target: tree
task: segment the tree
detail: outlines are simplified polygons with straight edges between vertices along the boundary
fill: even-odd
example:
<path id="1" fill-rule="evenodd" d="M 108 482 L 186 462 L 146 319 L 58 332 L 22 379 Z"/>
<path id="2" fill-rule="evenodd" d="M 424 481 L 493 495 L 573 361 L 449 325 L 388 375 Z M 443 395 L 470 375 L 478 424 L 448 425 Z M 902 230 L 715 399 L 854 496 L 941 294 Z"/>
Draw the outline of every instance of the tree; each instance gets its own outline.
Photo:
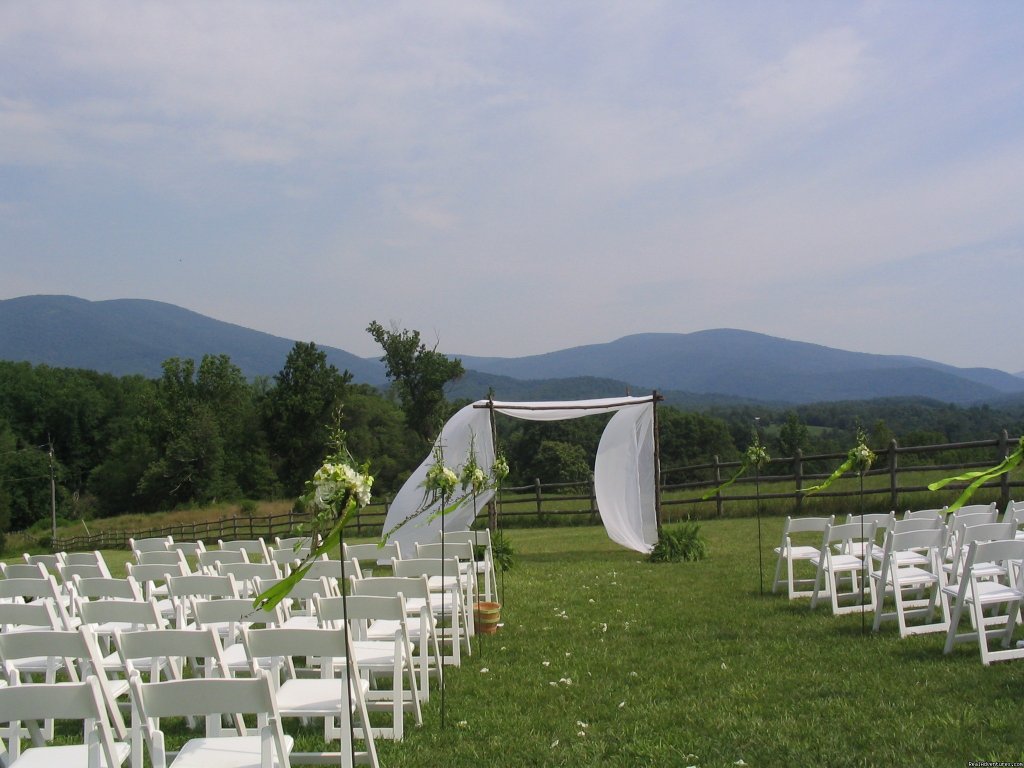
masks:
<path id="1" fill-rule="evenodd" d="M 785 423 L 781 425 L 778 438 L 779 450 L 782 457 L 796 458 L 798 451 L 805 451 L 810 444 L 808 430 L 805 424 L 803 424 L 795 411 L 787 412 Z"/>
<path id="2" fill-rule="evenodd" d="M 328 364 L 326 354 L 313 343 L 296 342 L 289 354 L 281 371 L 274 378 L 275 386 L 267 393 L 265 423 L 273 458 L 286 493 L 297 495 L 322 461 L 324 447 L 328 442 L 330 426 L 335 420 L 337 411 L 342 407 L 352 377 L 348 370 L 340 374 L 335 366 Z"/>
<path id="3" fill-rule="evenodd" d="M 427 441 L 431 440 L 441 427 L 445 414 L 445 403 L 444 386 L 464 374 L 464 369 L 459 359 L 451 360 L 435 349 L 428 349 L 421 341 L 419 331 L 399 330 L 393 326 L 389 331 L 374 320 L 366 329 L 383 349 L 387 376 L 393 382 L 410 428 Z"/>

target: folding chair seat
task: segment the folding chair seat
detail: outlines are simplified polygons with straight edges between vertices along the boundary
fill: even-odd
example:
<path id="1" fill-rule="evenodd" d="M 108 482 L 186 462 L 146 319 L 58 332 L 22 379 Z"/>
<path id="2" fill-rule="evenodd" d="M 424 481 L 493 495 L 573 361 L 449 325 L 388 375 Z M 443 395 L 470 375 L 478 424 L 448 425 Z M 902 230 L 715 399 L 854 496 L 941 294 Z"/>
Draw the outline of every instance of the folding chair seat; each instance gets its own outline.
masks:
<path id="1" fill-rule="evenodd" d="M 170 765 L 182 768 L 288 768 L 294 740 L 284 734 L 269 679 L 264 673 L 248 679 L 230 679 L 200 678 L 144 683 L 137 674 L 131 680 L 134 707 L 132 725 L 133 768 L 142 768 L 141 744 L 145 743 L 153 768 L 168 768 L 167 758 L 172 757 Z M 205 737 L 189 739 L 177 753 L 166 751 L 164 734 L 160 729 L 160 719 L 174 716 L 205 716 L 207 728 Z M 249 734 L 242 720 L 244 714 L 257 714 L 257 733 Z M 232 715 L 235 733 L 227 736 L 220 725 L 222 715 Z"/>
<path id="2" fill-rule="evenodd" d="M 799 518 L 787 517 L 783 529 L 780 545 L 774 549 L 777 556 L 777 560 L 772 589 L 773 594 L 785 583 L 787 587 L 788 599 L 812 596 L 815 579 L 811 577 L 800 578 L 796 574 L 797 564 L 801 562 L 815 564 L 821 553 L 822 542 L 826 528 L 834 523 L 834 516 L 825 518 L 821 517 Z M 782 578 L 782 568 L 786 567 L 786 579 Z"/>
<path id="3" fill-rule="evenodd" d="M 870 610 L 873 603 L 873 593 L 868 601 L 864 602 L 864 588 L 872 589 L 872 582 L 867 576 L 868 570 L 865 559 L 846 552 L 859 546 L 863 547 L 874 540 L 874 532 L 870 529 L 865 530 L 859 523 L 846 523 L 827 526 L 821 552 L 816 562 L 817 570 L 810 608 L 815 609 L 824 588 L 831 599 L 833 615 L 864 612 Z M 848 591 L 840 591 L 844 580 L 849 583 Z"/>
<path id="4" fill-rule="evenodd" d="M 373 734 L 378 737 L 402 740 L 404 733 L 404 714 L 406 709 L 412 710 L 417 725 L 423 725 L 415 662 L 409 629 L 409 622 L 402 596 L 380 597 L 361 595 L 349 595 L 345 597 L 315 598 L 315 609 L 322 628 L 343 629 L 346 617 L 352 634 L 351 645 L 362 676 L 369 682 L 369 689 L 366 695 L 367 707 L 370 711 L 386 711 L 391 713 L 393 724 L 389 727 L 373 726 Z M 369 629 L 377 620 L 398 624 L 393 639 L 372 640 L 368 638 Z M 390 678 L 389 688 L 379 688 L 376 684 L 378 677 Z"/>
<path id="5" fill-rule="evenodd" d="M 897 619 L 901 639 L 913 635 L 947 631 L 949 624 L 947 602 L 941 597 L 944 584 L 942 553 L 944 531 L 938 527 L 900 531 L 890 530 L 886 537 L 879 568 L 870 572 L 874 586 L 874 612 L 873 631 L 878 631 L 883 620 Z M 894 603 L 894 611 L 884 611 L 886 597 L 891 597 Z M 905 521 L 916 523 L 932 523 L 937 521 L 924 519 Z M 914 561 L 908 562 L 910 558 L 900 558 L 901 553 L 911 553 Z M 923 618 L 923 623 L 911 624 L 907 620 Z M 937 607 L 940 613 L 939 621 L 934 619 Z"/>
<path id="6" fill-rule="evenodd" d="M 129 745 L 117 740 L 110 722 L 98 678 L 90 677 L 83 682 L 66 682 L 50 684 L 20 685 L 0 688 L 0 722 L 7 725 L 3 733 L 8 749 L 0 755 L 0 761 L 9 768 L 31 768 L 35 766 L 56 766 L 60 768 L 111 768 L 122 765 L 130 753 Z M 40 722 L 47 719 L 82 720 L 83 738 L 80 744 L 48 746 Z M 21 743 L 22 726 L 26 726 L 33 745 L 22 752 Z"/>
<path id="7" fill-rule="evenodd" d="M 450 641 L 452 648 L 451 664 L 461 665 L 460 646 L 464 645 L 466 654 L 472 655 L 471 639 L 473 634 L 473 623 L 469 607 L 472 601 L 472 586 L 475 579 L 463 577 L 460 560 L 454 557 L 445 559 L 437 558 L 414 558 L 393 561 L 392 568 L 395 576 L 413 577 L 423 575 L 427 577 L 429 587 L 433 595 L 432 608 L 440 621 L 448 624 L 440 630 L 440 638 Z"/>
<path id="8" fill-rule="evenodd" d="M 950 622 L 944 652 L 949 655 L 958 642 L 978 641 L 982 664 L 987 666 L 994 661 L 1024 658 L 1024 647 L 1013 646 L 1013 635 L 1019 621 L 1021 604 L 1024 600 L 1024 540 L 1002 540 L 985 542 L 973 542 L 969 548 L 962 576 L 958 584 L 949 584 L 942 591 L 951 598 Z M 959 626 L 965 612 L 971 617 L 971 631 L 959 632 Z M 989 649 L 989 641 L 998 638 L 1002 640 L 1002 650 Z M 995 569 L 1001 571 L 1003 575 L 993 578 L 992 574 Z"/>
<path id="9" fill-rule="evenodd" d="M 440 649 L 440 638 L 432 602 L 437 597 L 430 592 L 426 576 L 415 577 L 378 577 L 350 581 L 351 593 L 357 596 L 386 597 L 402 597 L 407 616 L 419 618 L 406 626 L 413 646 L 415 667 L 419 675 L 418 693 L 422 701 L 428 701 L 430 690 L 429 684 L 431 675 L 443 685 L 443 664 L 448 662 L 455 663 L 458 647 L 456 643 L 456 657 L 442 657 Z M 378 618 L 366 627 L 365 638 L 371 640 L 392 640 L 401 629 L 399 622 Z"/>
<path id="10" fill-rule="evenodd" d="M 218 546 L 221 551 L 245 551 L 249 562 L 270 562 L 270 557 L 268 548 L 263 538 L 258 538 L 249 540 L 236 540 L 228 541 L 218 540 Z"/>
<path id="11" fill-rule="evenodd" d="M 126 682 L 108 679 L 94 633 L 87 625 L 73 631 L 63 630 L 30 631 L 0 634 L 0 658 L 4 666 L 5 677 L 11 686 L 40 684 L 32 681 L 33 668 L 42 663 L 44 679 L 41 684 L 55 684 L 58 672 L 65 673 L 72 682 L 78 682 L 90 675 L 96 678 L 112 725 L 118 738 L 125 738 L 127 731 L 116 700 L 118 696 L 127 691 Z M 52 738 L 52 718 L 47 718 L 46 730 L 48 738 Z"/>
<path id="12" fill-rule="evenodd" d="M 325 740 L 341 742 L 339 752 L 314 752 L 292 754 L 292 761 L 298 763 L 340 762 L 344 766 L 350 766 L 353 748 L 350 732 L 353 714 L 361 727 L 365 750 L 356 756 L 375 766 L 379 766 L 365 699 L 368 686 L 360 676 L 355 652 L 346 641 L 345 633 L 332 629 L 291 629 L 283 628 L 255 629 L 243 628 L 243 640 L 252 659 L 268 657 L 276 661 L 270 677 L 274 685 L 274 695 L 281 717 L 324 718 Z M 316 677 L 304 677 L 300 674 L 291 678 L 284 679 L 285 659 L 290 658 L 294 663 L 309 657 L 318 657 L 320 674 Z M 341 677 L 333 677 L 335 669 L 341 669 Z M 259 671 L 254 665 L 253 672 L 258 675 Z"/>

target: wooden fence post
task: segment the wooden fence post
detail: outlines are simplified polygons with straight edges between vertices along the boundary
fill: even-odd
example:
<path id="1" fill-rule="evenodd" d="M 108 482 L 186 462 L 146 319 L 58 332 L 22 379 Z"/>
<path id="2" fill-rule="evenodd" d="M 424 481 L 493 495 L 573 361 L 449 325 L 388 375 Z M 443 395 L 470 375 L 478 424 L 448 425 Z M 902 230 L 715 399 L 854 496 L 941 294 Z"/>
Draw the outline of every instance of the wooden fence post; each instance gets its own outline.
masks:
<path id="1" fill-rule="evenodd" d="M 802 483 L 803 479 L 803 457 L 802 450 L 798 446 L 793 459 L 793 463 L 795 486 L 795 510 L 797 517 L 802 513 L 803 501 Z"/>
<path id="2" fill-rule="evenodd" d="M 716 486 L 721 485 L 721 473 L 720 458 L 717 454 L 713 457 L 715 482 Z M 716 500 L 716 513 L 718 517 L 723 517 L 723 502 L 721 492 L 717 491 L 715 496 Z"/>
<path id="3" fill-rule="evenodd" d="M 895 437 L 890 440 L 889 453 L 890 496 L 892 511 L 896 511 L 898 507 L 899 492 L 898 477 L 898 459 L 897 454 L 898 444 Z"/>
<path id="4" fill-rule="evenodd" d="M 540 479 L 535 477 L 534 479 L 535 501 L 539 522 L 546 522 L 543 512 L 542 501 L 542 493 Z"/>

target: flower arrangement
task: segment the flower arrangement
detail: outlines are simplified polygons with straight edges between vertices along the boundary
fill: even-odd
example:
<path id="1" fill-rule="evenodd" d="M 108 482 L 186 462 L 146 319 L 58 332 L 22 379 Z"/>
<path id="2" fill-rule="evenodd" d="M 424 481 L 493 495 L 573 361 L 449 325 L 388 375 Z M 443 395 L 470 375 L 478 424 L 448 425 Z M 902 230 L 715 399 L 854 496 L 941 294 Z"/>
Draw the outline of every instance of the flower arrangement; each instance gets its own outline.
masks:
<path id="1" fill-rule="evenodd" d="M 752 467 L 760 471 L 772 460 L 766 448 L 760 441 L 758 434 L 755 429 L 751 441 L 746 450 L 740 466 L 736 473 L 725 482 L 702 495 L 701 500 L 706 500 L 710 498 L 731 485 Z"/>
<path id="2" fill-rule="evenodd" d="M 306 492 L 299 498 L 304 506 L 312 511 L 311 530 L 311 541 L 320 541 L 289 575 L 273 587 L 256 596 L 254 603 L 256 608 L 270 611 L 287 596 L 316 560 L 340 542 L 343 527 L 355 512 L 370 503 L 373 480 L 368 462 L 357 466 L 345 444 L 345 433 L 339 428 L 334 428 L 331 440 L 334 450 L 306 484 Z"/>
<path id="3" fill-rule="evenodd" d="M 985 483 L 1011 471 L 1024 460 L 1024 437 L 1022 435 L 1015 450 L 996 466 L 986 470 L 974 471 L 941 480 L 928 485 L 928 489 L 932 491 L 938 490 L 953 482 L 962 482 L 971 481 L 954 503 L 947 509 L 950 513 L 954 512 L 966 503 L 975 492 L 979 488 Z"/>
<path id="4" fill-rule="evenodd" d="M 829 486 L 837 479 L 847 472 L 853 470 L 860 474 L 866 473 L 875 461 L 877 455 L 866 445 L 866 436 L 862 428 L 858 425 L 856 433 L 856 445 L 848 451 L 846 460 L 822 483 L 804 490 L 807 495 L 823 490 Z"/>

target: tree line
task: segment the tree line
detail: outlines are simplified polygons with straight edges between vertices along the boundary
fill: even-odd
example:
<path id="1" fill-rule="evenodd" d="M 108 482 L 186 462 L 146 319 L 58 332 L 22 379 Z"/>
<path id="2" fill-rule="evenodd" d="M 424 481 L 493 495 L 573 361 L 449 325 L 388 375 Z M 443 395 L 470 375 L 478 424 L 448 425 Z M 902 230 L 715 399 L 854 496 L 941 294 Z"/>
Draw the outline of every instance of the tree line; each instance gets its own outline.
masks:
<path id="1" fill-rule="evenodd" d="M 227 355 L 206 355 L 199 361 L 174 357 L 165 361 L 160 379 L 0 361 L 0 533 L 50 523 L 51 470 L 55 479 L 58 516 L 69 520 L 148 512 L 222 500 L 290 498 L 297 496 L 322 459 L 329 429 L 337 423 L 346 431 L 349 449 L 358 462 L 369 460 L 377 494 L 393 493 L 428 453 L 430 443 L 450 414 L 466 403 L 446 400 L 444 386 L 464 373 L 461 363 L 423 345 L 418 332 L 371 324 L 367 329 L 380 345 L 391 386 L 384 390 L 353 382 L 350 373 L 336 369 L 313 343 L 296 342 L 276 375 L 248 380 Z M 1019 434 L 1024 426 L 1024 406 L 963 408 L 913 399 L 862 403 L 830 403 L 786 409 L 737 408 L 690 412 L 662 405 L 659 410 L 662 467 L 669 468 L 737 458 L 750 442 L 755 426 L 775 457 L 847 450 L 858 423 L 868 429 L 873 447 L 884 448 L 894 436 L 905 446 L 992 437 L 1004 428 Z M 599 439 L 608 417 L 596 416 L 553 423 L 498 419 L 498 442 L 512 469 L 508 483 L 589 483 Z"/>

